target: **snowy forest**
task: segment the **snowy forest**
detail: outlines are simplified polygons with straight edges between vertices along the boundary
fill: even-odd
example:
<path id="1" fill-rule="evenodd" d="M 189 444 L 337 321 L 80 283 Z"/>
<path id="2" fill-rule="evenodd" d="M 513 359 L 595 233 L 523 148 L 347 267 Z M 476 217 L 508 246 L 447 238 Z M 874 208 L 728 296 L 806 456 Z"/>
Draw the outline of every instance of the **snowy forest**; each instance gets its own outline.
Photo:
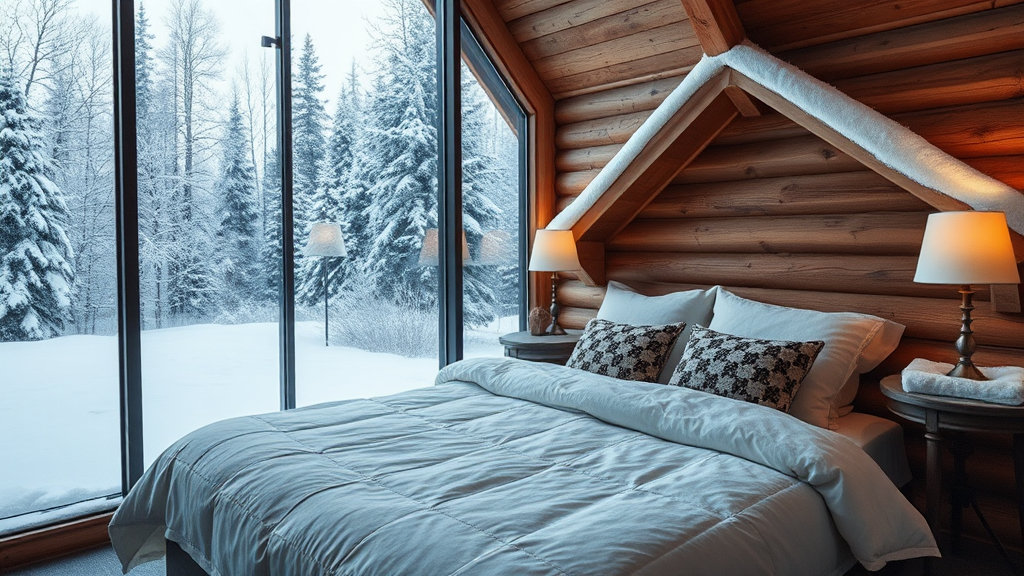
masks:
<path id="1" fill-rule="evenodd" d="M 294 216 L 296 297 L 299 319 L 321 320 L 325 290 L 320 266 L 327 265 L 333 333 L 339 343 L 407 355 L 436 354 L 437 268 L 422 254 L 425 239 L 437 225 L 437 156 L 434 24 L 420 0 L 383 0 L 386 16 L 369 23 L 375 43 L 363 61 L 327 62 L 318 58 L 317 39 L 307 34 L 294 38 L 293 68 Z M 217 15 L 201 0 L 137 2 L 136 53 L 140 247 L 143 329 L 153 329 L 204 323 L 276 322 L 281 256 L 280 176 L 276 147 L 276 102 L 272 50 L 260 51 L 256 34 L 251 48 L 227 45 Z M 112 70 L 110 21 L 79 13 L 74 0 L 2 0 L 0 12 L 0 342 L 48 339 L 66 334 L 116 334 L 116 298 Z M 465 66 L 463 70 L 463 210 L 469 257 L 464 270 L 466 326 L 480 326 L 517 313 L 518 156 L 516 139 Z M 348 256 L 325 260 L 301 255 L 310 227 L 320 221 L 340 223 Z M 421 341 L 398 342 L 360 331 L 399 331 L 419 318 L 423 325 Z M 337 94 L 326 94 L 325 75 L 344 79 Z M 382 329 L 381 314 L 392 320 Z"/>

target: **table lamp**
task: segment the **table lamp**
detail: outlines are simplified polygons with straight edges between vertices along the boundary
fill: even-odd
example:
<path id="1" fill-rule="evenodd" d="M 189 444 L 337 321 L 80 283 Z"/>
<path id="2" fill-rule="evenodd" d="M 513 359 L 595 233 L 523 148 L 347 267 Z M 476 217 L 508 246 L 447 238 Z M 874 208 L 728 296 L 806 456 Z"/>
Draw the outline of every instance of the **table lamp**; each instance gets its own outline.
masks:
<path id="1" fill-rule="evenodd" d="M 965 211 L 961 212 L 942 212 L 929 215 L 914 280 L 919 283 L 960 285 L 962 324 L 956 348 L 960 356 L 959 361 L 948 375 L 976 380 L 988 380 L 972 362 L 971 357 L 976 348 L 971 325 L 972 298 L 974 293 L 970 285 L 1015 284 L 1020 282 L 1017 266 L 1004 212 Z"/>
<path id="2" fill-rule="evenodd" d="M 305 256 L 322 257 L 322 266 L 325 315 L 325 346 L 329 346 L 328 311 L 328 280 L 327 257 L 342 257 L 347 255 L 340 225 L 335 223 L 318 222 L 313 224 L 303 252 Z"/>
<path id="3" fill-rule="evenodd" d="M 574 237 L 571 230 L 536 230 L 529 266 L 529 271 L 551 272 L 551 323 L 545 331 L 545 335 L 564 335 L 565 331 L 559 326 L 557 321 L 559 312 L 555 293 L 556 286 L 555 273 L 580 270 L 582 267 L 579 261 Z"/>

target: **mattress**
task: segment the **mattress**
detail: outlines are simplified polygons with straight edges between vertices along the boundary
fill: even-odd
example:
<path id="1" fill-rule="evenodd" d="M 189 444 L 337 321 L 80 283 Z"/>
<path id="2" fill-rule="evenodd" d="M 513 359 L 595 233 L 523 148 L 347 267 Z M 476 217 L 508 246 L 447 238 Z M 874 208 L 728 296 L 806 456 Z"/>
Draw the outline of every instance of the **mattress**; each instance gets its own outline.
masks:
<path id="1" fill-rule="evenodd" d="M 895 422 L 875 416 L 856 412 L 852 412 L 839 418 L 837 427 L 833 431 L 854 443 L 870 456 L 897 487 L 901 487 L 912 479 L 906 453 L 902 426 Z"/>

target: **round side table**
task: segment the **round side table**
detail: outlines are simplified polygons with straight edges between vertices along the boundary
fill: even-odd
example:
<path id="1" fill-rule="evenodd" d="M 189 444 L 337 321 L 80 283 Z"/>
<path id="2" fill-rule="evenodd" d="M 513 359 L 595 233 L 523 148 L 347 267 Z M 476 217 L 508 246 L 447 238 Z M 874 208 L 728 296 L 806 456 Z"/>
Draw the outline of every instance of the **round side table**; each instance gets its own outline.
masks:
<path id="1" fill-rule="evenodd" d="M 911 421 L 923 423 L 926 429 L 927 460 L 926 469 L 926 518 L 934 534 L 938 531 L 941 509 L 941 489 L 942 475 L 941 458 L 945 432 L 984 432 L 1013 434 L 1013 456 L 1020 527 L 1024 537 L 1024 406 L 1009 406 L 973 400 L 908 392 L 903 389 L 900 374 L 883 378 L 880 384 L 881 391 L 887 398 L 887 406 L 890 411 Z M 975 509 L 1000 552 L 1014 570 L 1018 571 L 983 517 L 966 482 L 966 460 L 972 448 L 955 435 L 951 447 L 954 457 L 954 475 L 952 484 L 953 508 L 951 527 L 951 542 L 955 552 L 959 545 L 963 508 L 969 504 Z"/>
<path id="2" fill-rule="evenodd" d="M 534 336 L 528 331 L 522 331 L 501 336 L 498 341 L 505 347 L 505 356 L 531 361 L 565 364 L 571 355 L 573 350 L 581 335 L 581 331 L 569 331 L 564 335 L 548 335 Z"/>

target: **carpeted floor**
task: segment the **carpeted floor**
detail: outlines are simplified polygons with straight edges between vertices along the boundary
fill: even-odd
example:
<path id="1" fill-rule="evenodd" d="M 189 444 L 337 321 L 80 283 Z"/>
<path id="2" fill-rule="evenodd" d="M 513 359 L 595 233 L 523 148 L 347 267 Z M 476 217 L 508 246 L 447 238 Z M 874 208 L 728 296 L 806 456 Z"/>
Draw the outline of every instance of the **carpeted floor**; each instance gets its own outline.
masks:
<path id="1" fill-rule="evenodd" d="M 121 568 L 119 562 L 110 546 L 100 548 L 50 561 L 32 565 L 9 573 L 9 576 L 121 576 Z M 166 571 L 163 559 L 136 567 L 128 574 L 131 576 L 164 576 Z"/>
<path id="2" fill-rule="evenodd" d="M 120 565 L 112 549 L 108 546 L 79 554 L 30 566 L 10 573 L 5 576 L 120 576 L 121 572 Z M 968 557 L 949 557 L 940 562 L 935 571 L 937 576 L 995 576 L 1013 573 L 996 558 Z M 891 564 L 878 574 L 885 576 L 917 576 L 923 572 L 923 565 L 920 559 Z M 128 576 L 164 576 L 166 571 L 163 559 L 134 568 Z M 873 574 L 858 566 L 848 572 L 846 576 L 865 576 Z"/>

